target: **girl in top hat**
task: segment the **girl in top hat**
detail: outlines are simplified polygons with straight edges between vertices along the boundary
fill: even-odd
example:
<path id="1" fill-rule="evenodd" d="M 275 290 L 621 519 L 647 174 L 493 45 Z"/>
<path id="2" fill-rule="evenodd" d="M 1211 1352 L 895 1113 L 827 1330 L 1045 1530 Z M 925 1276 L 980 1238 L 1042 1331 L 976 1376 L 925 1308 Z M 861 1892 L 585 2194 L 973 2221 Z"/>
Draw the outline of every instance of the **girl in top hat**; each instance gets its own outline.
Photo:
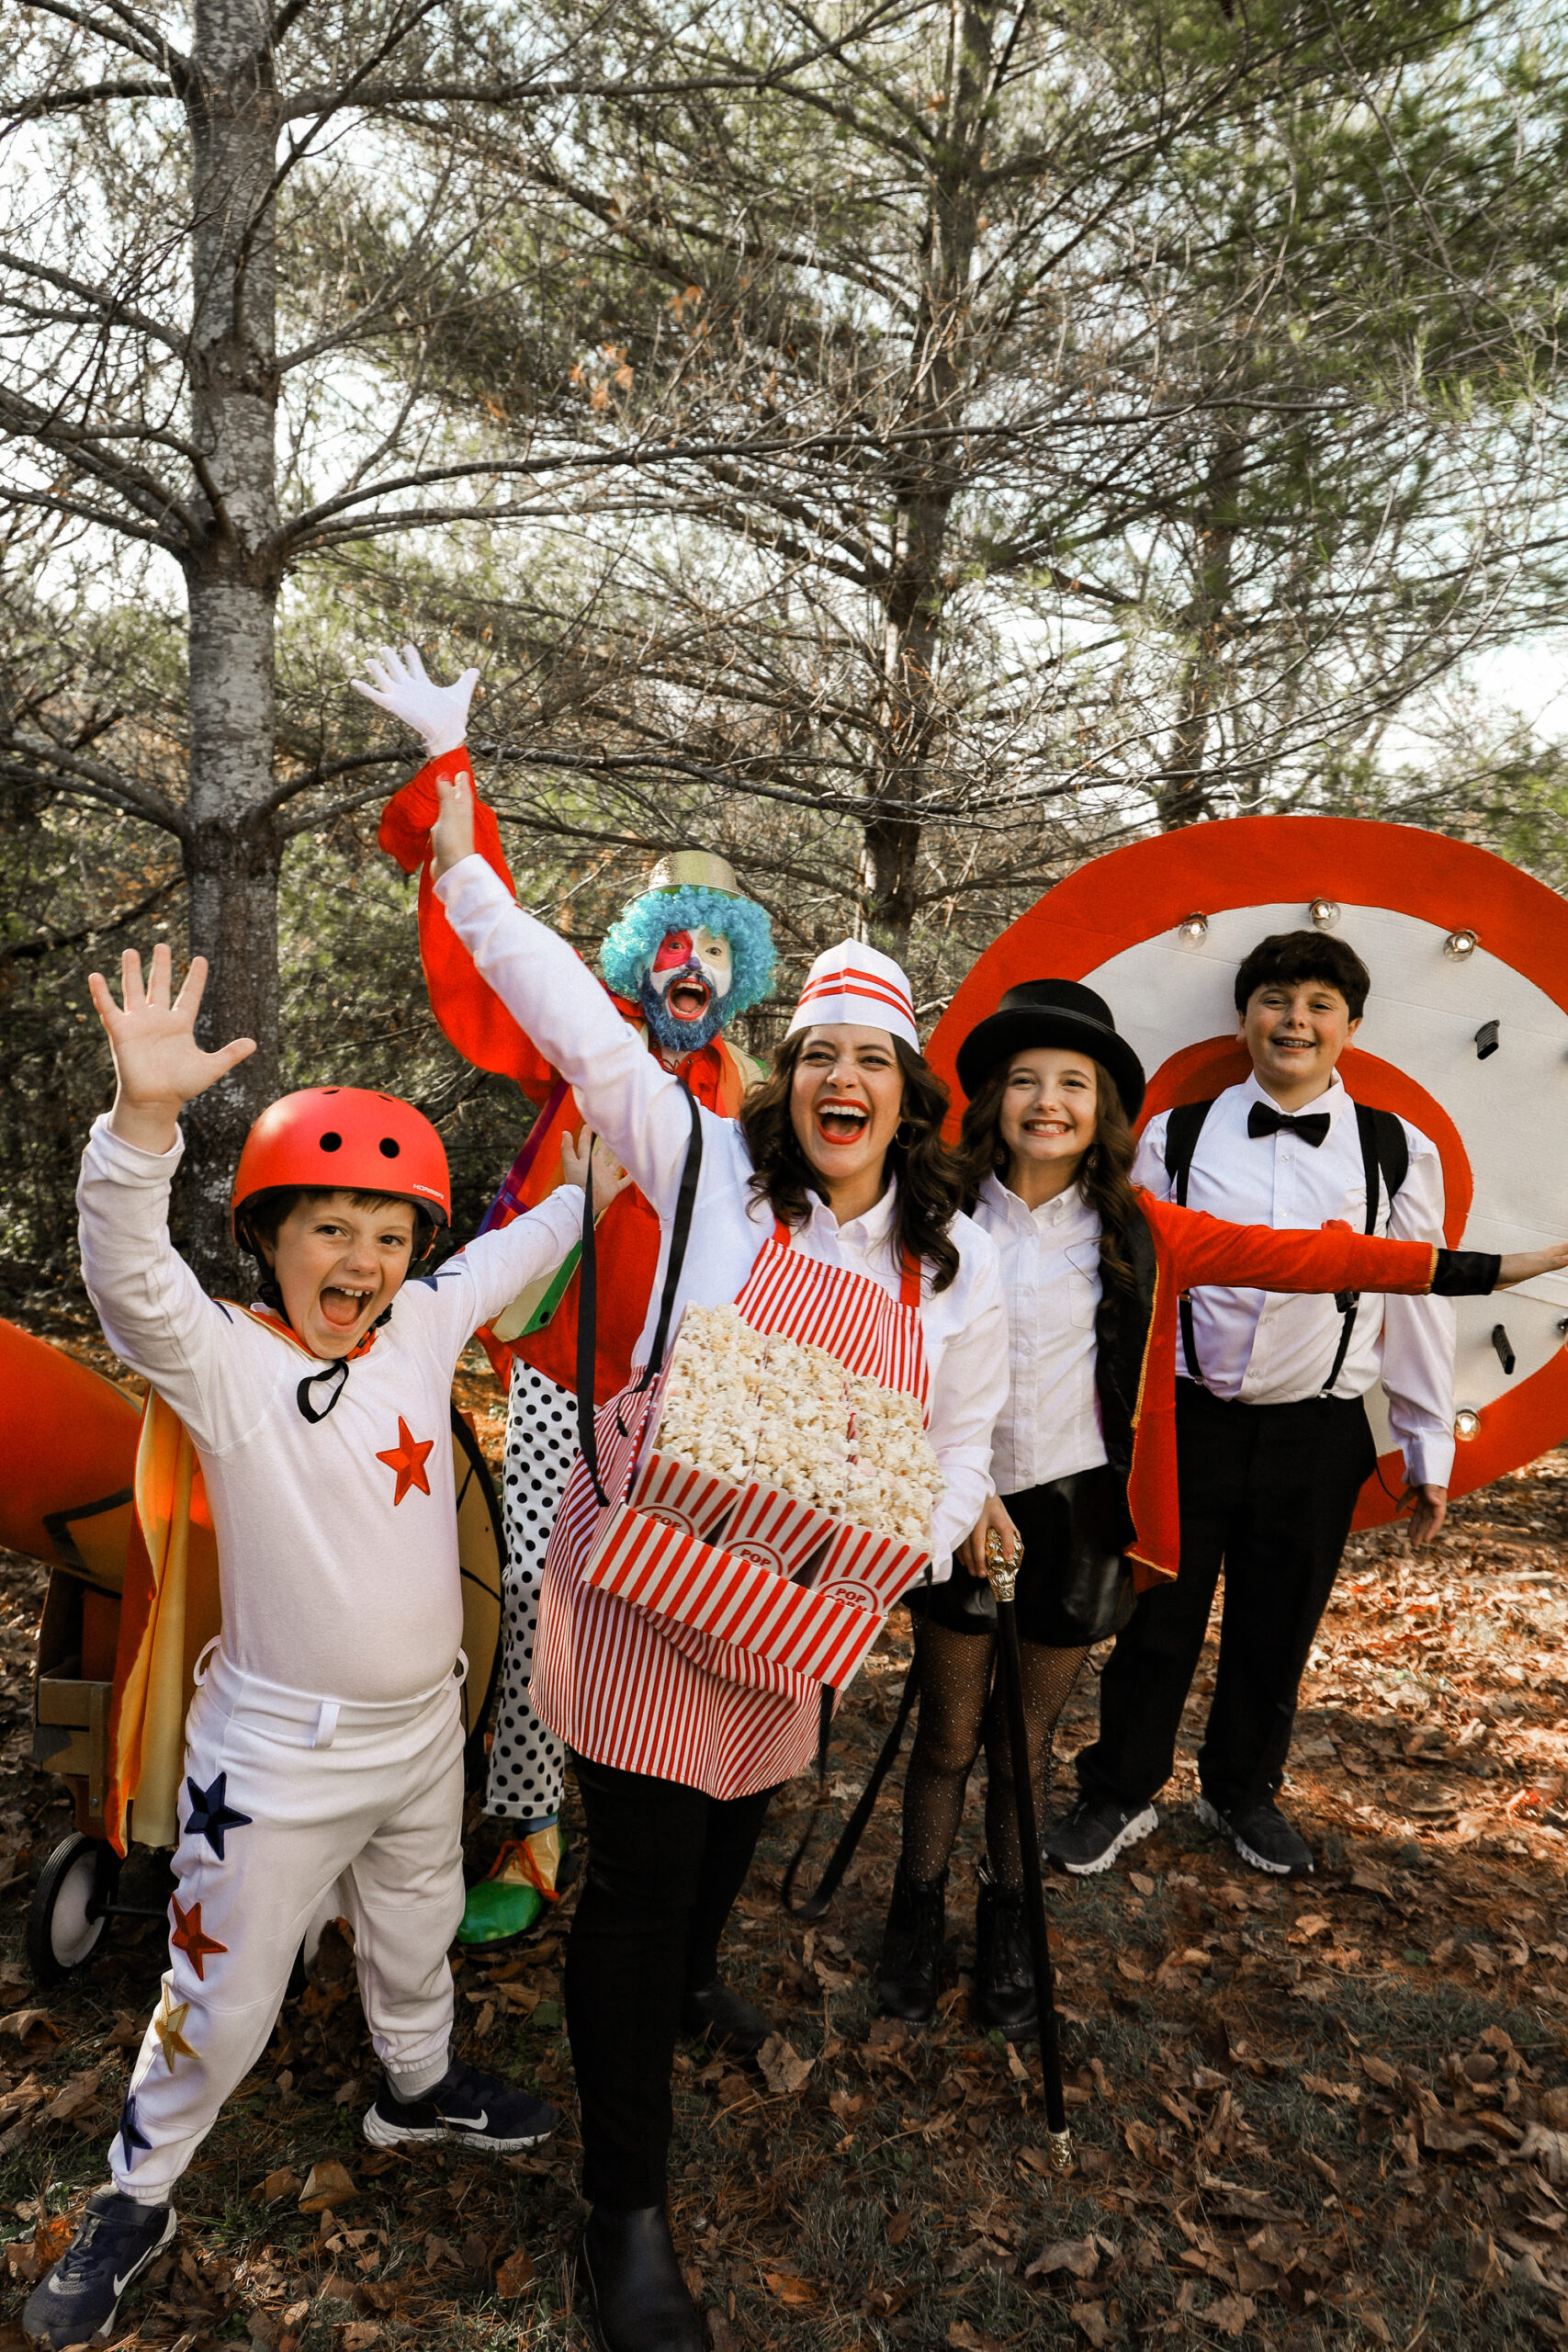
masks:
<path id="1" fill-rule="evenodd" d="M 985 2022 L 1016 2037 L 1037 2030 L 1003 1694 L 992 1689 L 996 1613 L 984 1578 L 986 1536 L 997 1530 L 1010 1559 L 1023 1546 L 1016 1601 L 1038 1819 L 1053 1730 L 1091 1644 L 1117 1631 L 1137 1589 L 1176 1575 L 1179 1553 L 1174 1398 L 1178 1295 L 1192 1284 L 1220 1283 L 1274 1291 L 1483 1292 L 1568 1262 L 1568 1249 L 1499 1259 L 1364 1238 L 1339 1227 L 1311 1233 L 1229 1225 L 1134 1189 L 1129 1182 L 1145 1074 L 1102 998 L 1078 983 L 1043 978 L 1011 989 L 959 1048 L 956 1069 L 967 1097 L 960 1145 L 967 1203 L 1000 1251 L 1010 1337 L 1010 1391 L 994 1436 L 991 1496 L 964 1544 L 953 1580 L 912 1592 L 919 1695 L 919 1729 L 906 1781 L 903 1845 L 886 1934 L 878 1992 L 887 2011 L 918 2021 L 933 2014 L 943 1938 L 945 1879 L 969 1771 L 982 1743 L 987 1755 L 987 1846 L 977 1911 L 976 1999 Z"/>
<path id="2" fill-rule="evenodd" d="M 905 974 L 877 950 L 849 941 L 818 956 L 772 1071 L 730 1120 L 695 1104 L 674 1075 L 646 1051 L 570 947 L 523 910 L 474 846 L 471 794 L 444 781 L 434 839 L 435 887 L 455 933 L 501 1001 L 576 1091 L 584 1112 L 660 1216 L 662 1245 L 637 1364 L 653 1356 L 671 1255 L 679 1265 L 669 1309 L 735 1301 L 765 1329 L 824 1340 L 849 1367 L 925 1399 L 929 1437 L 945 1482 L 930 1523 L 930 1550 L 943 1569 L 986 1503 L 992 1425 L 1007 1394 L 1005 1325 L 996 1246 L 960 1209 L 960 1185 L 941 1137 L 946 1092 L 922 1058 Z M 536 1708 L 572 1753 L 590 1847 L 565 1967 L 566 2007 L 581 2099 L 588 2220 L 582 2253 L 583 2301 L 605 2352 L 705 2352 L 706 2335 L 678 2268 L 665 2209 L 671 2063 L 683 2009 L 729 2039 L 758 2043 L 767 2023 L 718 1981 L 717 1944 L 750 1865 L 771 1791 L 807 1763 L 817 1744 L 818 1696 L 708 1639 L 581 1580 L 600 1514 L 586 1462 L 580 1460 L 556 1521 L 546 1561 L 533 1686 Z M 629 1390 L 600 1410 L 598 1444 L 607 1493 L 626 1456 L 616 1408 L 633 1431 L 638 1401 Z M 685 1222 L 701 1243 L 682 1259 L 673 1237 Z"/>

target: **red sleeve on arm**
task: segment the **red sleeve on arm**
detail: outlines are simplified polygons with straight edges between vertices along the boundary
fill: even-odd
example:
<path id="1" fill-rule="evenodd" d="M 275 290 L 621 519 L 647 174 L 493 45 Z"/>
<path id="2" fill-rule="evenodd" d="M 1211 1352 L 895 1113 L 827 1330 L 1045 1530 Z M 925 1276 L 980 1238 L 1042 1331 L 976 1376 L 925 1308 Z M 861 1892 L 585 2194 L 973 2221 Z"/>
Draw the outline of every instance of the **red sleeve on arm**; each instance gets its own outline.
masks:
<path id="1" fill-rule="evenodd" d="M 1264 1227 L 1234 1225 L 1139 1192 L 1140 1207 L 1168 1252 L 1174 1275 L 1180 1287 L 1216 1285 L 1288 1293 L 1335 1293 L 1342 1290 L 1424 1294 L 1430 1288 L 1438 1253 L 1431 1244 L 1366 1237 L 1342 1227 L 1279 1231 Z"/>
<path id="2" fill-rule="evenodd" d="M 428 838 L 438 813 L 437 781 L 472 773 L 466 746 L 429 761 L 389 803 L 382 815 L 378 842 L 408 873 L 420 872 L 418 916 L 421 953 L 432 1007 L 441 1029 L 458 1052 L 473 1066 L 513 1078 L 532 1099 L 542 1102 L 556 1076 L 481 977 L 452 930 L 433 885 Z M 515 896 L 515 884 L 503 854 L 496 818 L 475 789 L 476 850 Z"/>

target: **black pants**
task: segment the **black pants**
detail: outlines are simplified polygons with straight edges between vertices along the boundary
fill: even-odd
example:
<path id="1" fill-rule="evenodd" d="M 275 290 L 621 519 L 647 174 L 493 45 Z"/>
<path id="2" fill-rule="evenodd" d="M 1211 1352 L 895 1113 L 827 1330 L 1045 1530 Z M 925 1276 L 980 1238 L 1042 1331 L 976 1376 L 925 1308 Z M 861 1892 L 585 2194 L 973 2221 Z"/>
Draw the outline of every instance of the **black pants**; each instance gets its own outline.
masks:
<path id="1" fill-rule="evenodd" d="M 565 2005 L 581 2102 L 584 2152 L 583 2194 L 591 2203 L 629 2209 L 663 2202 L 672 2119 L 671 2077 L 682 2000 L 716 1976 L 718 1939 L 750 1864 L 772 1791 L 725 1803 L 671 1781 L 573 1758 L 588 1827 L 588 1860 L 564 1963 Z"/>
<path id="2" fill-rule="evenodd" d="M 1322 1396 L 1277 1407 L 1220 1401 L 1198 1384 L 1181 1380 L 1177 1397 L 1181 1553 L 1179 1577 L 1144 1593 L 1101 1675 L 1100 1739 L 1076 1759 L 1083 1793 L 1140 1807 L 1171 1775 L 1181 1713 L 1201 1653 L 1222 1566 L 1224 1584 L 1217 1680 L 1197 1766 L 1204 1795 L 1224 1812 L 1274 1797 L 1281 1783 L 1294 1721 L 1300 1679 L 1334 1583 L 1359 1490 L 1375 1465 L 1376 1453 L 1363 1402 Z"/>

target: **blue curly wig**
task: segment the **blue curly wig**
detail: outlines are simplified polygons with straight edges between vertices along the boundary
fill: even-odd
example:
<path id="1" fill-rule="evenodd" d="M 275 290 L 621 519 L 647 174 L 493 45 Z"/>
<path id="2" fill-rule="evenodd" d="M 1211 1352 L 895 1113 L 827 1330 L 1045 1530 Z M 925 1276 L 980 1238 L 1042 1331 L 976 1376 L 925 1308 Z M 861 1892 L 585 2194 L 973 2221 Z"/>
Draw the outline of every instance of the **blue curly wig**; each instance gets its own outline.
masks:
<path id="1" fill-rule="evenodd" d="M 725 1020 L 748 1010 L 767 995 L 773 978 L 774 953 L 768 916 L 757 902 L 705 887 L 685 885 L 648 892 L 630 903 L 606 934 L 601 949 L 601 968 L 606 983 L 616 994 L 635 1001 L 666 933 L 705 928 L 729 940 L 733 976 L 730 990 L 722 1001 Z"/>

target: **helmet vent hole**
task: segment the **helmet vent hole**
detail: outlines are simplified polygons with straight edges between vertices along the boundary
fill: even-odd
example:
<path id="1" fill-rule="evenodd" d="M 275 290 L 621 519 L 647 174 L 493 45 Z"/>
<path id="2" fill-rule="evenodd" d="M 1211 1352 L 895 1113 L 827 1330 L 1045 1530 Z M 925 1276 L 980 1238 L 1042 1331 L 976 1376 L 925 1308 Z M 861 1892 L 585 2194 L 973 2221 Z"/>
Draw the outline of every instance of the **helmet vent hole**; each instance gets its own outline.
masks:
<path id="1" fill-rule="evenodd" d="M 328 1130 L 320 1136 L 320 1148 L 324 1151 L 330 1153 L 337 1151 L 342 1146 L 342 1136 L 338 1132 Z"/>
<path id="2" fill-rule="evenodd" d="M 379 1146 L 380 1154 L 389 1159 L 394 1159 L 400 1156 L 400 1148 L 399 1142 L 394 1137 L 385 1136 L 380 1139 Z"/>

